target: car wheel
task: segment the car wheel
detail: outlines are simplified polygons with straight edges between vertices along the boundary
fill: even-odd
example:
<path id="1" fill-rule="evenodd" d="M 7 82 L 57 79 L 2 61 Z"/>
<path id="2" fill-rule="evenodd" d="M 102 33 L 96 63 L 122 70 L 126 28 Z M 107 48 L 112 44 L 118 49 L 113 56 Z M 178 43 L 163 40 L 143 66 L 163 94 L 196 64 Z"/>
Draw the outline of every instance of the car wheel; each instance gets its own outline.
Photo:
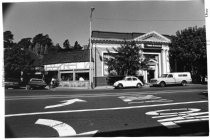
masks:
<path id="1" fill-rule="evenodd" d="M 118 84 L 118 88 L 122 89 L 123 87 L 123 85 L 122 84 Z"/>
<path id="2" fill-rule="evenodd" d="M 187 82 L 186 81 L 182 81 L 181 84 L 182 86 L 186 86 L 187 84 Z"/>
<path id="3" fill-rule="evenodd" d="M 161 82 L 160 85 L 160 87 L 165 87 L 166 86 L 165 82 Z"/>
<path id="4" fill-rule="evenodd" d="M 142 86 L 139 82 L 137 85 L 137 88 L 141 88 Z"/>

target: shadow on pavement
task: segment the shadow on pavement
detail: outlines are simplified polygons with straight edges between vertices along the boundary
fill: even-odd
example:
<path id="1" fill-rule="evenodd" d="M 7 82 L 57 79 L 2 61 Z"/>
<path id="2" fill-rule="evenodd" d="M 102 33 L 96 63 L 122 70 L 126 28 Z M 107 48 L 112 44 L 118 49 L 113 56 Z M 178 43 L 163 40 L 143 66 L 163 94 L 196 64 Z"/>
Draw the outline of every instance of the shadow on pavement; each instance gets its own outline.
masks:
<path id="1" fill-rule="evenodd" d="M 97 137 L 144 137 L 163 136 L 209 136 L 209 128 L 208 121 L 204 121 L 206 122 L 192 123 L 180 124 L 181 127 L 170 129 L 166 128 L 168 127 L 161 126 L 148 128 L 136 129 L 122 130 L 118 131 L 106 132 L 99 132 L 94 136 Z"/>

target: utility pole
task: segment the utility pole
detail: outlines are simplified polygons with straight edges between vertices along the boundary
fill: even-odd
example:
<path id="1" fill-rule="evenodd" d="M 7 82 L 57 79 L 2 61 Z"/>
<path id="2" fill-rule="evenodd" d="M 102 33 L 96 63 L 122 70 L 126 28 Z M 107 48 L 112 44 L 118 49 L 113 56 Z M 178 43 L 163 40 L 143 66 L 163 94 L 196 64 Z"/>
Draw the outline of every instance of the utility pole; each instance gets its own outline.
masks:
<path id="1" fill-rule="evenodd" d="M 96 8 L 91 8 L 90 15 L 90 34 L 89 39 L 90 37 L 89 42 L 89 51 L 90 55 L 89 66 L 89 78 L 90 86 L 89 84 L 90 87 L 88 88 L 93 89 L 93 82 L 92 67 L 92 44 L 91 40 L 92 36 L 91 38 L 92 34 L 91 24 L 92 22 L 92 14 L 95 9 Z"/>

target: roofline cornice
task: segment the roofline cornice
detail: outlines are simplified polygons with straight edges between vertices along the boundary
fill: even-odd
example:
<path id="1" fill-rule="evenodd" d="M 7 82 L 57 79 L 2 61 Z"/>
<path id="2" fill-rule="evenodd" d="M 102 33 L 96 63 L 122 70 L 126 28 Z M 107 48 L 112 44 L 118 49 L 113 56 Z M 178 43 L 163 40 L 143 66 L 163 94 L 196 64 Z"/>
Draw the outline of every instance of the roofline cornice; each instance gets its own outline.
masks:
<path id="1" fill-rule="evenodd" d="M 118 39 L 111 39 L 97 38 L 92 38 L 91 41 L 93 43 L 98 44 L 96 43 L 102 44 L 100 43 L 105 44 L 113 44 L 113 42 L 119 43 L 120 44 L 124 42 L 130 42 L 134 41 L 138 44 L 147 43 L 152 43 L 165 44 L 169 44 L 172 42 L 160 41 L 148 41 L 140 40 L 142 41 L 131 39 L 126 40 Z"/>

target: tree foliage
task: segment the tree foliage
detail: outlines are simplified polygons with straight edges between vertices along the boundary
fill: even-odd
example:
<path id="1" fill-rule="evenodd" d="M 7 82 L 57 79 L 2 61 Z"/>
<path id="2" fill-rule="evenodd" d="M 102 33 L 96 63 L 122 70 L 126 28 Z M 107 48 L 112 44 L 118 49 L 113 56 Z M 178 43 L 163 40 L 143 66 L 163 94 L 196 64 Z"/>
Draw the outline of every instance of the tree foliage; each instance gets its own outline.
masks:
<path id="1" fill-rule="evenodd" d="M 68 39 L 66 39 L 63 43 L 63 49 L 60 49 L 60 51 L 68 51 L 81 50 L 82 48 L 80 44 L 79 45 L 78 41 L 75 41 L 75 42 L 74 46 L 71 46 Z"/>
<path id="2" fill-rule="evenodd" d="M 170 46 L 170 66 L 171 64 L 172 71 L 189 71 L 193 74 L 191 75 L 203 76 L 207 75 L 207 62 L 206 43 L 206 31 L 205 26 L 200 28 L 196 27 L 192 27 L 179 31 L 176 32 L 176 36 L 172 36 L 172 42 Z"/>
<path id="3" fill-rule="evenodd" d="M 37 55 L 39 56 L 42 55 L 46 54 L 46 52 L 50 52 L 51 49 L 53 49 L 53 43 L 51 39 L 48 34 L 44 35 L 41 33 L 37 35 L 33 38 L 32 43 L 33 52 Z"/>
<path id="4" fill-rule="evenodd" d="M 5 31 L 3 35 L 4 37 L 4 48 L 8 48 L 13 46 L 13 35 L 11 31 Z"/>
<path id="5" fill-rule="evenodd" d="M 142 54 L 139 52 L 141 52 L 141 48 L 136 45 L 135 42 L 125 42 L 125 43 L 120 46 L 122 47 L 114 48 L 112 49 L 115 51 L 114 53 L 107 50 L 108 52 L 108 56 L 110 56 L 106 58 L 105 56 L 104 60 L 106 65 L 108 65 L 108 69 L 109 73 L 112 71 L 117 71 L 115 72 L 119 75 L 136 75 L 136 71 L 142 68 L 141 61 L 142 63 Z"/>
<path id="6" fill-rule="evenodd" d="M 20 75 L 21 71 L 28 73 L 32 72 L 31 65 L 33 61 L 27 48 L 31 44 L 30 39 L 31 38 L 25 38 L 20 41 L 17 43 L 13 43 L 13 35 L 11 31 L 8 31 L 4 32 L 4 42 L 7 42 L 4 47 L 4 62 L 5 78 L 11 77 L 16 78 L 20 78 Z"/>
<path id="7" fill-rule="evenodd" d="M 81 50 L 82 48 L 78 42 L 77 40 L 74 45 L 74 49 L 77 50 Z"/>
<path id="8" fill-rule="evenodd" d="M 18 43 L 18 46 L 23 49 L 29 49 L 32 44 L 31 39 L 33 38 L 25 38 L 21 39 Z"/>
<path id="9" fill-rule="evenodd" d="M 63 49 L 65 50 L 69 50 L 70 48 L 70 44 L 68 39 L 66 39 L 63 43 Z"/>
<path id="10" fill-rule="evenodd" d="M 31 69 L 31 65 L 33 61 L 33 60 L 30 55 L 30 53 L 26 50 L 21 49 L 21 48 L 18 44 L 14 43 L 11 49 L 5 49 L 4 54 L 4 64 L 5 74 L 5 78 L 12 77 L 19 78 L 20 76 L 20 72 L 22 71 L 26 73 L 30 73 L 34 70 Z"/>

